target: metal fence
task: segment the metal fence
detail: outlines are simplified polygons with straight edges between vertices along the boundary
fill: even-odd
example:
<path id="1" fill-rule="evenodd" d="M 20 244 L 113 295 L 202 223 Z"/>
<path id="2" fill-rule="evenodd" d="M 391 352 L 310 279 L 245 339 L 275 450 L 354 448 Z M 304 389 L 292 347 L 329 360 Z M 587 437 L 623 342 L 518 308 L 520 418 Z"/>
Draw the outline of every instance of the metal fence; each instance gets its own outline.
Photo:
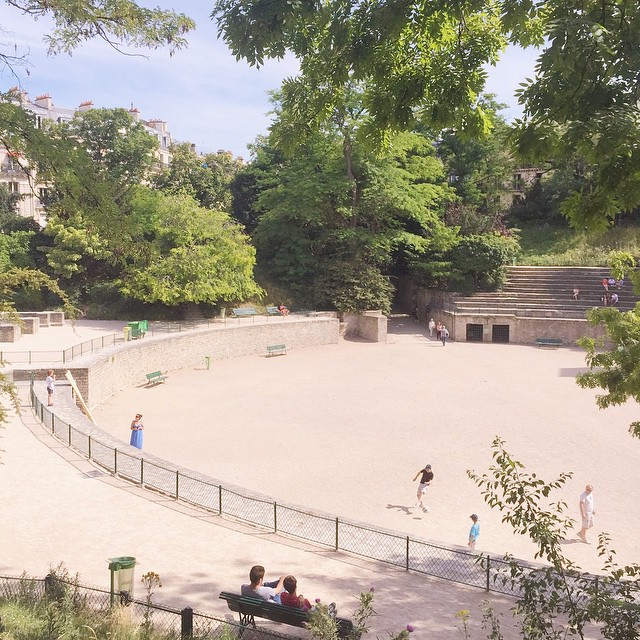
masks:
<path id="1" fill-rule="evenodd" d="M 150 637 L 171 639 L 186 638 L 196 638 L 203 639 L 225 637 L 247 637 L 246 629 L 238 623 L 195 611 L 189 607 L 179 609 L 156 603 L 124 597 L 115 600 L 115 605 L 126 611 L 126 617 L 131 625 L 144 630 L 144 637 Z M 11 602 L 30 606 L 32 612 L 32 605 L 45 601 L 65 601 L 71 605 L 76 613 L 103 613 L 113 609 L 111 593 L 107 590 L 81 584 L 75 581 L 62 579 L 52 574 L 44 578 L 0 576 L 0 602 Z M 297 640 L 298 637 L 262 628 L 251 631 L 251 637 L 261 640 Z"/>
<path id="2" fill-rule="evenodd" d="M 43 425 L 62 441 L 113 474 L 186 503 L 277 533 L 284 534 L 325 548 L 346 552 L 424 574 L 508 595 L 519 595 L 518 585 L 503 579 L 509 566 L 506 561 L 440 545 L 324 514 L 307 512 L 295 507 L 239 491 L 171 467 L 169 463 L 160 464 L 116 448 L 58 418 L 37 398 L 32 384 L 30 391 L 31 405 Z"/>

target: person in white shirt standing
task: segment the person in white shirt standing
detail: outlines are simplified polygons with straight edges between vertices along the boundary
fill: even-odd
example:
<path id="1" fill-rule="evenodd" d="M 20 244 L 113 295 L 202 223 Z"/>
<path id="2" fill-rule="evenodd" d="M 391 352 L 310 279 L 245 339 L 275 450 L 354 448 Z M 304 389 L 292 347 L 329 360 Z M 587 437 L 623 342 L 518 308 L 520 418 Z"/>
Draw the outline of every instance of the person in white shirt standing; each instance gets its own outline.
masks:
<path id="1" fill-rule="evenodd" d="M 577 536 L 586 544 L 590 544 L 586 537 L 587 530 L 593 526 L 593 516 L 595 515 L 594 504 L 593 489 L 592 485 L 586 485 L 585 491 L 580 496 L 579 504 L 582 521 L 582 527 Z"/>

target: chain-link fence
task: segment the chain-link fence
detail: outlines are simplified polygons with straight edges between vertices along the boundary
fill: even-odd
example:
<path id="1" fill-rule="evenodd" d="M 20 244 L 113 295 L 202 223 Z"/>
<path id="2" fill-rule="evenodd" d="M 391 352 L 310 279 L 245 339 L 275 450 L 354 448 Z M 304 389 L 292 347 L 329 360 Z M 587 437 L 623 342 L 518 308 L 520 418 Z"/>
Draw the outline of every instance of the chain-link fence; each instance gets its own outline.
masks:
<path id="1" fill-rule="evenodd" d="M 509 567 L 506 562 L 453 547 L 446 547 L 400 534 L 323 514 L 304 511 L 298 508 L 224 486 L 171 467 L 170 463 L 161 464 L 147 460 L 142 453 L 124 451 L 107 444 L 59 419 L 38 399 L 32 385 L 30 393 L 31 404 L 43 425 L 61 440 L 111 473 L 135 483 L 220 515 L 229 516 L 240 521 L 337 551 L 342 551 L 436 577 L 509 595 L 517 595 L 518 587 L 498 577 Z"/>
<path id="2" fill-rule="evenodd" d="M 103 613 L 117 611 L 120 624 L 124 621 L 142 632 L 141 637 L 148 638 L 176 639 L 181 638 L 212 639 L 223 638 L 227 640 L 241 637 L 246 640 L 249 636 L 257 640 L 299 640 L 298 636 L 276 632 L 266 628 L 248 629 L 237 623 L 195 611 L 189 607 L 178 609 L 156 603 L 126 597 L 113 599 L 110 591 L 81 584 L 76 581 L 61 579 L 53 574 L 43 578 L 0 576 L 0 603 L 12 603 L 25 606 L 33 617 L 37 614 L 35 605 L 57 603 L 60 608 L 72 609 L 76 615 Z M 49 607 L 46 614 L 49 620 L 56 616 Z"/>

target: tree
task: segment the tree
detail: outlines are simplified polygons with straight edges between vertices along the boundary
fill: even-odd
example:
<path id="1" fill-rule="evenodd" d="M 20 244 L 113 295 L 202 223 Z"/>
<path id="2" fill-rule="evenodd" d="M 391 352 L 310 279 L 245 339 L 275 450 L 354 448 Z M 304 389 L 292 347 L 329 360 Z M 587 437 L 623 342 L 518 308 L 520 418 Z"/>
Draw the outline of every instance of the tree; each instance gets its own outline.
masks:
<path id="1" fill-rule="evenodd" d="M 79 2 L 70 0 L 4 0 L 6 4 L 36 19 L 47 16 L 54 20 L 55 28 L 45 39 L 48 44 L 50 54 L 70 53 L 82 43 L 93 38 L 102 39 L 117 50 L 127 47 L 154 49 L 167 46 L 171 55 L 186 45 L 185 34 L 195 27 L 195 23 L 185 15 L 157 8 L 151 9 L 141 7 L 134 0 L 83 0 Z M 11 46 L 3 42 L 0 46 L 0 68 L 6 66 L 12 68 L 26 61 L 27 54 L 11 53 Z"/>
<path id="2" fill-rule="evenodd" d="M 198 155 L 192 150 L 190 143 L 184 143 L 173 146 L 172 151 L 172 158 L 170 166 L 152 180 L 155 185 L 166 193 L 175 194 L 182 193 L 193 197 L 203 207 L 217 210 L 230 212 L 232 199 L 231 190 L 231 185 L 236 175 L 243 165 L 242 160 L 234 157 L 230 152 L 220 151 L 203 155 Z"/>
<path id="3" fill-rule="evenodd" d="M 546 482 L 535 474 L 527 473 L 523 464 L 509 454 L 500 438 L 493 441 L 493 463 L 488 474 L 467 473 L 480 489 L 486 503 L 503 513 L 502 521 L 510 525 L 516 533 L 529 536 L 538 547 L 536 557 L 546 561 L 549 565 L 536 568 L 522 566 L 517 560 L 508 557 L 508 568 L 494 577 L 511 585 L 513 590 L 519 594 L 513 611 L 523 636 L 527 638 L 559 638 L 569 635 L 581 638 L 598 636 L 603 638 L 621 640 L 637 638 L 640 625 L 640 607 L 638 600 L 640 593 L 640 564 L 620 567 L 615 563 L 615 551 L 610 549 L 608 537 L 604 533 L 599 536 L 598 553 L 603 559 L 604 575 L 596 579 L 581 572 L 579 567 L 564 557 L 562 544 L 570 530 L 575 527 L 574 521 L 565 514 L 566 504 L 560 499 L 543 504 L 571 478 L 571 473 L 562 473 L 554 480 Z M 500 637 L 498 620 L 494 618 L 493 637 Z"/>
<path id="4" fill-rule="evenodd" d="M 418 134 L 402 134 L 395 137 L 387 153 L 372 159 L 356 141 L 351 151 L 351 179 L 345 171 L 344 139 L 338 130 L 328 127 L 326 131 L 314 135 L 271 171 L 271 185 L 265 187 L 256 200 L 256 205 L 262 212 L 254 235 L 260 276 L 286 290 L 299 304 L 333 308 L 343 311 L 359 311 L 371 308 L 390 309 L 393 290 L 388 279 L 416 247 L 442 231 L 440 216 L 443 201 L 451 195 L 446 185 L 441 164 L 430 141 Z"/>
<path id="5" fill-rule="evenodd" d="M 493 230 L 496 220 L 502 217 L 510 204 L 511 196 L 511 185 L 515 164 L 506 142 L 508 127 L 504 119 L 498 112 L 506 106 L 497 103 L 492 95 L 483 96 L 480 102 L 491 120 L 492 130 L 486 137 L 479 139 L 471 139 L 454 130 L 447 130 L 442 133 L 438 145 L 438 155 L 444 163 L 452 187 L 458 196 L 463 206 L 473 208 L 477 213 L 479 220 L 486 219 L 488 223 L 482 228 L 472 229 L 469 233 L 481 233 Z"/>
<path id="6" fill-rule="evenodd" d="M 135 239 L 137 248 L 129 254 L 130 262 L 117 284 L 125 295 L 147 302 L 159 302 L 172 306 L 187 303 L 215 303 L 221 300 L 229 301 L 242 300 L 261 295 L 261 290 L 254 282 L 252 273 L 256 254 L 239 226 L 233 223 L 228 214 L 201 208 L 191 197 L 183 195 L 167 195 L 139 186 L 132 203 L 132 213 L 139 225 L 139 237 Z"/>
<path id="7" fill-rule="evenodd" d="M 538 2 L 515 2 L 511 0 L 420 3 L 416 0 L 372 2 L 330 0 L 324 3 L 253 0 L 217 0 L 213 15 L 220 33 L 238 59 L 243 58 L 253 65 L 261 65 L 265 58 L 280 58 L 288 51 L 299 59 L 301 72 L 291 93 L 295 107 L 306 112 L 310 129 L 327 120 L 348 83 L 359 82 L 367 86 L 364 100 L 370 119 L 359 133 L 365 138 L 381 143 L 390 129 L 409 128 L 419 119 L 436 132 L 447 127 L 469 136 L 486 135 L 491 125 L 479 97 L 485 86 L 486 65 L 495 63 L 508 43 L 538 47 L 541 51 L 534 79 L 526 81 L 519 97 L 524 109 L 524 117 L 518 124 L 512 141 L 523 159 L 538 163 L 552 157 L 561 164 L 579 156 L 593 168 L 586 186 L 566 199 L 563 211 L 574 225 L 600 227 L 610 224 L 618 212 L 632 209 L 640 204 L 640 138 L 637 71 L 640 66 L 640 50 L 636 45 L 640 36 L 639 6 L 622 0 L 603 4 L 597 0 L 542 0 Z"/>

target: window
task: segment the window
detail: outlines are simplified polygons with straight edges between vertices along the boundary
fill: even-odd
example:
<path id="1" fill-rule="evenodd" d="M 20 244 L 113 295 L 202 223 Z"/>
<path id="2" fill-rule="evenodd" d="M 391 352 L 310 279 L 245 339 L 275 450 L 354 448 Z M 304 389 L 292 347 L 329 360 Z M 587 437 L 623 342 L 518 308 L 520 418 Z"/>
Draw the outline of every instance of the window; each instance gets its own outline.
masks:
<path id="1" fill-rule="evenodd" d="M 42 206 L 46 206 L 48 204 L 49 190 L 48 188 L 44 187 L 40 187 L 38 191 L 39 191 L 39 199 L 40 203 Z"/>
<path id="2" fill-rule="evenodd" d="M 508 343 L 510 339 L 510 329 L 509 325 L 492 325 L 492 342 L 497 343 Z"/>
<path id="3" fill-rule="evenodd" d="M 9 182 L 8 184 L 7 182 L 8 189 L 10 193 L 18 193 L 20 192 L 19 183 L 17 182 Z"/>
<path id="4" fill-rule="evenodd" d="M 466 324 L 466 342 L 483 342 L 483 324 Z"/>

